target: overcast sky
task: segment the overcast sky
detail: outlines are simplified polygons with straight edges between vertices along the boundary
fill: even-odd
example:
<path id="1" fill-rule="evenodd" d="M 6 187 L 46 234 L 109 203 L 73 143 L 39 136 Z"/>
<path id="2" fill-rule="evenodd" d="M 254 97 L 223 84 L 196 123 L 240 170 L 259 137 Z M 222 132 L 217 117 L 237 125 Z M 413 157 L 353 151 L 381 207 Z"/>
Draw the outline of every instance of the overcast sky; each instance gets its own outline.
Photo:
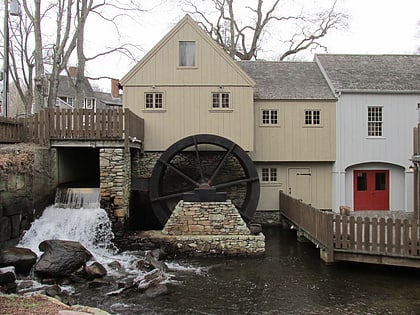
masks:
<path id="1" fill-rule="evenodd" d="M 324 43 L 328 48 L 328 52 L 335 53 L 382 54 L 413 54 L 420 46 L 420 26 L 416 26 L 420 18 L 420 0 L 339 0 L 339 9 L 350 16 L 349 29 L 342 31 L 336 31 L 328 35 Z M 142 46 L 143 52 L 136 52 L 139 59 L 156 44 L 184 15 L 179 9 L 177 4 L 167 4 L 158 7 L 157 12 L 144 14 L 138 20 L 136 24 L 125 21 L 121 22 L 120 31 L 123 41 Z M 89 62 L 87 66 L 88 75 L 95 76 L 104 75 L 120 79 L 133 67 L 134 63 L 125 58 L 114 56 L 95 61 Z M 103 23 L 90 22 L 87 48 L 95 50 L 108 44 L 113 45 L 109 42 L 114 36 L 111 29 L 105 29 Z M 311 5 L 330 4 L 333 0 L 286 0 L 290 2 L 303 2 L 306 7 Z M 104 90 L 109 90 L 110 85 L 109 80 L 102 80 L 99 84 Z M 159 1 L 143 1 L 139 1 L 148 5 L 157 3 Z M 274 55 L 261 57 L 268 59 L 273 59 Z M 311 60 L 311 55 L 306 58 Z"/>

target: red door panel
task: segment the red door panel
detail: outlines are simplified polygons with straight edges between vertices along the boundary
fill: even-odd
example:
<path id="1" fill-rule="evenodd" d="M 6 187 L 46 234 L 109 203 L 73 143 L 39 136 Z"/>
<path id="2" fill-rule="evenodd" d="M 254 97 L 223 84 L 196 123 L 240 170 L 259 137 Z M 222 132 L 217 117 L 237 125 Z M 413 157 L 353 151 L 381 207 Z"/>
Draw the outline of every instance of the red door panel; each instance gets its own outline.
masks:
<path id="1" fill-rule="evenodd" d="M 389 210 L 389 170 L 354 170 L 354 210 Z"/>

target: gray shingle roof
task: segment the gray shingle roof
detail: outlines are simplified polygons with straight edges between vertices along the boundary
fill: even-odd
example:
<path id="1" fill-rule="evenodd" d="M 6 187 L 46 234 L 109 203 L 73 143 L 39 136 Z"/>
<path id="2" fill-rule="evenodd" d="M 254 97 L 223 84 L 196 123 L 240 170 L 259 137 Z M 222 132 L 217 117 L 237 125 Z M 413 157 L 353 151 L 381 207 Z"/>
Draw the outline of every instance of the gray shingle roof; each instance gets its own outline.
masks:
<path id="1" fill-rule="evenodd" d="M 280 100 L 306 100 L 310 99 L 327 100 L 332 100 L 336 98 L 329 87 L 318 66 L 315 62 L 284 62 L 262 61 L 237 61 L 241 68 L 256 82 L 255 91 L 255 99 Z"/>
<path id="2" fill-rule="evenodd" d="M 60 75 L 59 77 L 59 81 L 57 94 L 58 96 L 75 97 L 75 90 L 73 85 L 71 81 L 72 79 L 66 75 Z M 94 92 L 88 80 L 88 79 L 85 78 L 84 84 L 85 88 L 86 97 L 94 97 Z"/>
<path id="3" fill-rule="evenodd" d="M 379 91 L 397 92 L 420 91 L 420 55 L 356 55 L 334 54 L 320 54 L 315 57 L 325 71 L 332 85 L 335 90 L 362 91 Z"/>

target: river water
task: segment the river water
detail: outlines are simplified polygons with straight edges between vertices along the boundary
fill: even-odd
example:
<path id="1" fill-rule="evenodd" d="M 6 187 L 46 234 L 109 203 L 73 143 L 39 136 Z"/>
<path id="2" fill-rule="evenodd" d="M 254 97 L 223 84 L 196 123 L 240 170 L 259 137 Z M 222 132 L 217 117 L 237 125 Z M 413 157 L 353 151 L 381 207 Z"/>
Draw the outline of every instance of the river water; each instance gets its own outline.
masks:
<path id="1" fill-rule="evenodd" d="M 293 314 L 420 314 L 420 271 L 416 270 L 361 264 L 338 263 L 326 266 L 319 258 L 319 251 L 310 243 L 297 243 L 295 231 L 274 227 L 263 229 L 266 239 L 266 256 L 258 258 L 211 258 L 170 260 L 166 262 L 171 266 L 176 266 L 175 271 L 170 271 L 171 278 L 168 284 L 168 293 L 156 298 L 148 298 L 144 295 L 136 292 L 127 292 L 119 296 L 105 296 L 106 293 L 117 287 L 106 286 L 101 288 L 84 290 L 80 286 L 78 295 L 79 303 L 103 308 L 113 314 Z"/>

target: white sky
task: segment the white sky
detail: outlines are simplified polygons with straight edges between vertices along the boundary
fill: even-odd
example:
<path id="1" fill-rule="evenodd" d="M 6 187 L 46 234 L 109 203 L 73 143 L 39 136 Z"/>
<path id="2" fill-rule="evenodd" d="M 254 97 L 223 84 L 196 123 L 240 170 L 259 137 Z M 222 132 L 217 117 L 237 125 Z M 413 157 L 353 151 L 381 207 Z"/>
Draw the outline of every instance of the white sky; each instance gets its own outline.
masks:
<path id="1" fill-rule="evenodd" d="M 350 16 L 349 27 L 346 31 L 336 31 L 328 35 L 324 43 L 328 48 L 328 52 L 333 53 L 385 54 L 406 54 L 415 53 L 420 45 L 420 27 L 416 26 L 420 18 L 420 0 L 341 0 L 340 8 Z M 136 43 L 141 45 L 146 52 L 150 50 L 176 23 L 184 15 L 172 7 L 167 6 L 159 8 L 159 13 L 147 14 L 146 20 L 139 26 L 143 31 L 129 27 L 126 34 Z M 134 64 L 122 59 L 115 58 L 112 63 L 107 63 L 107 75 L 120 78 L 126 74 Z M 98 74 L 104 70 L 104 66 L 102 62 L 99 66 L 93 64 L 88 68 L 94 73 Z M 109 82 L 100 82 L 103 88 L 108 90 Z M 305 0 L 310 4 L 312 0 Z"/>

